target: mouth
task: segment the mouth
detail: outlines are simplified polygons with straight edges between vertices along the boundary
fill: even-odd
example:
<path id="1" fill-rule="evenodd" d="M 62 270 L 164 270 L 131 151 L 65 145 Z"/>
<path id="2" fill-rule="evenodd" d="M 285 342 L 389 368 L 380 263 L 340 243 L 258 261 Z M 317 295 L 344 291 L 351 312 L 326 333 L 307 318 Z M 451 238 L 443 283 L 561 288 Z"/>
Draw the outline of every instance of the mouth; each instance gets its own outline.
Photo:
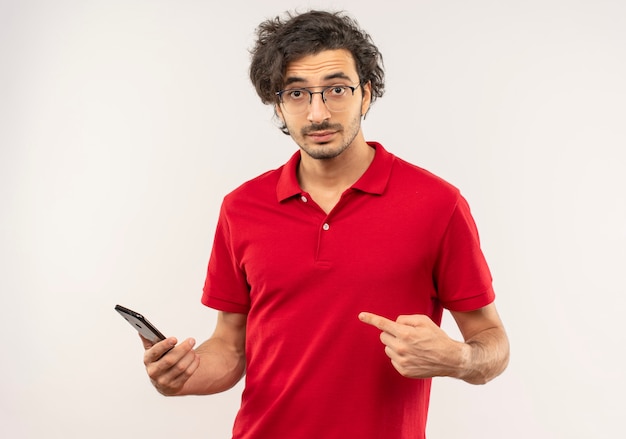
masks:
<path id="1" fill-rule="evenodd" d="M 307 133 L 307 136 L 317 143 L 322 143 L 330 141 L 336 132 L 337 131 L 317 131 L 315 132 L 311 132 Z"/>

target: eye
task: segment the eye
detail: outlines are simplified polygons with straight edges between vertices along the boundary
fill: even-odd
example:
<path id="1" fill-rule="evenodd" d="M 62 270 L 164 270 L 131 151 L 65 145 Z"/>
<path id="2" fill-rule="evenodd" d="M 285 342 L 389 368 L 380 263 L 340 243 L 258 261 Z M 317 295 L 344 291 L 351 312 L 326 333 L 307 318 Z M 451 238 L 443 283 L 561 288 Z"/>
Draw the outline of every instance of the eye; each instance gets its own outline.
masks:
<path id="1" fill-rule="evenodd" d="M 327 89 L 328 97 L 339 97 L 343 96 L 346 92 L 347 87 L 343 86 L 334 86 Z"/>
<path id="2" fill-rule="evenodd" d="M 289 99 L 294 101 L 303 100 L 307 94 L 305 90 L 301 89 L 292 89 L 294 90 L 289 90 L 286 94 L 286 95 Z"/>

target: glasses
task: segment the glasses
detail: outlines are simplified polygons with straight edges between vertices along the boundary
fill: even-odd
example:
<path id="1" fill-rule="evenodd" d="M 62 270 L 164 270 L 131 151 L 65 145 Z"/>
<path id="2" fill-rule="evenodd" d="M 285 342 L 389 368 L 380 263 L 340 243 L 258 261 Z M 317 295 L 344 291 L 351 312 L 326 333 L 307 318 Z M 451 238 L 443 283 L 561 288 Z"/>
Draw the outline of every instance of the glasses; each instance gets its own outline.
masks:
<path id="1" fill-rule="evenodd" d="M 361 84 L 355 86 L 349 86 L 341 85 L 327 86 L 320 91 L 314 92 L 307 88 L 299 88 L 287 89 L 276 92 L 280 102 L 287 113 L 294 115 L 304 113 L 308 108 L 311 103 L 314 94 L 320 94 L 322 99 L 329 111 L 336 112 L 346 111 L 354 92 Z"/>

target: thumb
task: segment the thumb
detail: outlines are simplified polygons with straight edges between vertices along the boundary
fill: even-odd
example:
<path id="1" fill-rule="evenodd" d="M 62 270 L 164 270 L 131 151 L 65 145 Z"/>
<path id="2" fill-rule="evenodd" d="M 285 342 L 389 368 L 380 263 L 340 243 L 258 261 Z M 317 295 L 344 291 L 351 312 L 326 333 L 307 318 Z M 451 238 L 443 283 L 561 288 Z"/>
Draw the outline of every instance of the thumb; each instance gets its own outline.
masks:
<path id="1" fill-rule="evenodd" d="M 396 319 L 396 323 L 400 324 L 414 327 L 428 325 L 433 324 L 432 320 L 428 316 L 421 314 L 415 314 L 413 315 L 401 315 Z"/>
<path id="2" fill-rule="evenodd" d="M 147 350 L 153 347 L 156 343 L 144 337 L 140 334 L 139 335 L 139 336 L 142 342 L 144 349 Z"/>

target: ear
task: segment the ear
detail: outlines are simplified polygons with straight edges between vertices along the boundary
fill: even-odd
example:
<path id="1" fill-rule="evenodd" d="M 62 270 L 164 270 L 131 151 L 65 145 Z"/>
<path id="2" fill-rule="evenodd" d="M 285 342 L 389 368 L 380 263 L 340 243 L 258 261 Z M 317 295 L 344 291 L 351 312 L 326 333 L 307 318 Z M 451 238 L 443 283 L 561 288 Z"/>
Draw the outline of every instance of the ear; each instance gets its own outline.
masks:
<path id="1" fill-rule="evenodd" d="M 283 124 L 285 124 L 285 122 L 283 114 L 279 104 L 277 102 L 274 107 L 276 116 L 280 119 Z"/>
<path id="2" fill-rule="evenodd" d="M 361 112 L 361 116 L 365 116 L 369 110 L 369 109 L 371 102 L 371 81 L 369 81 L 365 84 L 361 86 L 363 94 Z"/>

